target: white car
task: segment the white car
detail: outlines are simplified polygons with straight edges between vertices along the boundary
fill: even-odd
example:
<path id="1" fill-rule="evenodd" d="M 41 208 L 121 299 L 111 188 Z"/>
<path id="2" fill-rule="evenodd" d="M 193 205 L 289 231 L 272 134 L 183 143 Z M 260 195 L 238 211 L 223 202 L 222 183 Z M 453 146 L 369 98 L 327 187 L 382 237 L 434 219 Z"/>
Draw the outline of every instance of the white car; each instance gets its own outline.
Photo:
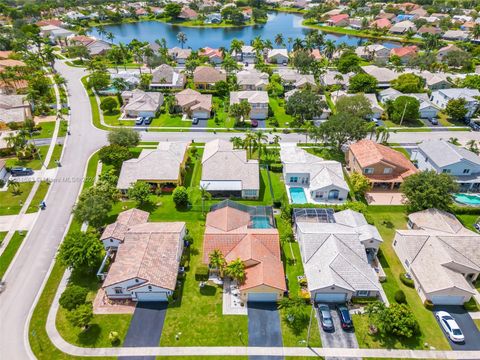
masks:
<path id="1" fill-rule="evenodd" d="M 435 314 L 442 327 L 449 337 L 451 341 L 460 343 L 465 341 L 464 335 L 461 330 L 454 318 L 447 312 L 443 311 L 439 311 L 435 313 Z"/>

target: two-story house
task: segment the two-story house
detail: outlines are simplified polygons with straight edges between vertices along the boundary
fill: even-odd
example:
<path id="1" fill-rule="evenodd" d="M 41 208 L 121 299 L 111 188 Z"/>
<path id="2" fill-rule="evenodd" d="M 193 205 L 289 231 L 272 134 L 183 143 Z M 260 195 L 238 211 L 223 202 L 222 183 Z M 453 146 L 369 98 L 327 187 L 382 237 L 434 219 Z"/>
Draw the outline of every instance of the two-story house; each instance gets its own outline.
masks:
<path id="1" fill-rule="evenodd" d="M 467 118 L 471 118 L 478 108 L 480 103 L 478 99 L 480 96 L 480 91 L 476 89 L 462 88 L 453 88 L 449 89 L 443 89 L 437 90 L 432 92 L 431 97 L 431 101 L 440 108 L 445 109 L 449 101 L 453 99 L 458 99 L 462 98 L 466 100 L 466 104 L 465 105 L 468 111 L 465 117 Z"/>
<path id="2" fill-rule="evenodd" d="M 269 83 L 269 76 L 267 73 L 261 72 L 255 69 L 251 69 L 247 70 L 243 70 L 238 72 L 236 76 L 237 76 L 237 83 L 240 90 L 261 91 L 266 91 Z"/>
<path id="3" fill-rule="evenodd" d="M 269 99 L 267 91 L 231 91 L 230 94 L 230 105 L 237 104 L 242 101 L 246 101 L 251 105 L 251 110 L 249 116 L 250 119 L 259 120 L 265 120 L 268 116 L 268 109 Z"/>
<path id="4" fill-rule="evenodd" d="M 474 153 L 462 147 L 450 143 L 444 140 L 429 140 L 419 144 L 417 149 L 413 149 L 411 159 L 417 161 L 417 165 L 420 170 L 433 170 L 439 173 L 444 173 L 452 175 L 460 185 L 460 191 L 471 191 L 478 192 L 480 189 L 480 157 Z"/>

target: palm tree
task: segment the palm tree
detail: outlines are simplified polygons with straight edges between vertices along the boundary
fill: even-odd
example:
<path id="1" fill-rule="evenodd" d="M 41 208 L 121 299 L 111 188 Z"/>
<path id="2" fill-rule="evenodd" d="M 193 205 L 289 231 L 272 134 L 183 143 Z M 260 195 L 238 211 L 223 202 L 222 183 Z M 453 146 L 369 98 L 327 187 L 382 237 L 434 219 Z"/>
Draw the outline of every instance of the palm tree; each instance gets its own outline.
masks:
<path id="1" fill-rule="evenodd" d="M 461 145 L 458 139 L 459 138 L 454 137 L 450 137 L 448 141 L 449 142 L 454 145 L 459 146 Z"/>
<path id="2" fill-rule="evenodd" d="M 293 38 L 292 37 L 288 37 L 287 41 L 288 45 L 288 51 L 289 53 L 291 49 L 291 45 L 293 41 Z"/>
<path id="3" fill-rule="evenodd" d="M 250 131 L 247 131 L 243 142 L 245 148 L 248 149 L 249 157 L 250 159 L 252 155 L 252 149 L 255 143 L 256 137 L 255 139 L 255 134 Z"/>
<path id="4" fill-rule="evenodd" d="M 299 38 L 295 38 L 294 42 L 293 43 L 293 50 L 296 51 L 297 51 L 303 48 L 304 46 L 305 45 L 303 40 Z"/>
<path id="5" fill-rule="evenodd" d="M 206 200 L 210 200 L 212 196 L 207 190 L 208 185 L 206 186 L 204 186 L 200 185 L 199 187 L 202 203 L 202 214 L 205 214 L 205 202 Z"/>
<path id="6" fill-rule="evenodd" d="M 128 57 L 129 53 L 129 49 L 122 43 L 120 42 L 118 47 L 120 52 L 122 56 L 124 67 L 125 72 L 126 70 L 126 64 Z"/>
<path id="7" fill-rule="evenodd" d="M 336 80 L 337 90 L 336 96 L 336 100 L 338 100 L 338 94 L 341 87 L 341 85 L 344 80 L 343 74 L 339 73 L 334 76 L 334 80 Z"/>
<path id="8" fill-rule="evenodd" d="M 468 150 L 478 155 L 480 151 L 479 150 L 475 140 L 471 139 L 473 140 L 469 140 L 466 144 L 468 148 Z"/>
<path id="9" fill-rule="evenodd" d="M 20 185 L 16 180 L 11 177 L 10 176 L 8 183 L 10 185 L 8 185 L 11 190 L 12 194 L 17 195 L 21 194 L 20 193 Z"/>
<path id="10" fill-rule="evenodd" d="M 152 72 L 152 64 L 151 60 L 154 56 L 155 55 L 153 49 L 149 46 L 147 46 L 143 48 L 143 55 L 145 58 L 147 67 L 149 68 L 150 72 L 151 74 Z"/>
<path id="11" fill-rule="evenodd" d="M 480 24 L 476 24 L 473 28 L 471 32 L 474 39 L 476 39 L 480 38 Z"/>
<path id="12" fill-rule="evenodd" d="M 100 36 L 103 41 L 103 38 L 107 33 L 105 29 L 102 25 L 100 25 L 96 27 L 97 32 Z"/>
<path id="13" fill-rule="evenodd" d="M 327 40 L 326 42 L 325 40 L 325 45 L 324 52 L 327 59 L 331 60 L 336 49 L 336 47 L 335 43 L 331 40 Z"/>
<path id="14" fill-rule="evenodd" d="M 226 274 L 236 281 L 241 284 L 244 282 L 245 278 L 245 266 L 243 262 L 240 258 L 237 258 L 237 259 L 233 261 L 226 265 L 225 272 Z"/>
<path id="15" fill-rule="evenodd" d="M 231 141 L 234 149 L 238 149 L 243 148 L 244 144 L 243 139 L 237 136 L 235 136 L 230 138 L 230 143 Z"/>
<path id="16" fill-rule="evenodd" d="M 258 152 L 258 159 L 261 163 L 262 153 L 262 152 L 265 148 L 265 144 L 263 143 L 268 141 L 268 136 L 264 133 L 262 131 L 258 131 L 256 132 L 255 133 L 255 139 L 254 146 L 255 148 Z"/>
<path id="17" fill-rule="evenodd" d="M 284 46 L 284 38 L 282 34 L 280 33 L 278 33 L 275 37 L 274 41 L 277 46 Z"/>
<path id="18" fill-rule="evenodd" d="M 231 72 L 239 69 L 240 67 L 236 60 L 229 54 L 225 54 L 224 58 L 222 62 L 221 67 L 226 71 L 227 75 L 228 76 Z"/>
<path id="19" fill-rule="evenodd" d="M 106 39 L 110 41 L 112 44 L 115 38 L 115 36 L 112 32 L 108 32 L 106 35 Z"/>
<path id="20" fill-rule="evenodd" d="M 231 41 L 230 48 L 230 54 L 233 54 L 235 51 L 235 55 L 238 57 L 239 53 L 241 56 L 242 50 L 243 45 L 244 47 L 244 43 L 242 40 L 234 39 Z"/>
<path id="21" fill-rule="evenodd" d="M 267 49 L 273 49 L 273 45 L 270 39 L 266 39 L 265 41 L 264 39 L 264 48 Z"/>
<path id="22" fill-rule="evenodd" d="M 182 50 L 184 46 L 184 45 L 187 41 L 187 35 L 185 33 L 181 32 L 180 31 L 177 35 L 177 40 L 181 45 Z"/>
<path id="23" fill-rule="evenodd" d="M 217 269 L 220 271 L 220 276 L 223 276 L 223 272 L 226 264 L 225 259 L 223 254 L 220 250 L 216 249 L 209 254 L 209 263 L 212 268 Z"/>
<path id="24" fill-rule="evenodd" d="M 252 40 L 251 45 L 256 51 L 257 53 L 258 54 L 264 50 L 264 43 L 260 36 L 257 36 Z"/>

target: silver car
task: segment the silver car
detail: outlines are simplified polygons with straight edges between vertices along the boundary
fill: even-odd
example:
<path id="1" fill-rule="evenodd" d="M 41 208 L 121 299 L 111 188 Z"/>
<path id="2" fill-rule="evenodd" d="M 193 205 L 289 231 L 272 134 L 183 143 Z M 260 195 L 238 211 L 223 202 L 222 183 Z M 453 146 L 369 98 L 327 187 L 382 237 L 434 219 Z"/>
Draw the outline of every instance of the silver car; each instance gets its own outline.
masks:
<path id="1" fill-rule="evenodd" d="M 330 331 L 334 330 L 334 326 L 329 306 L 325 304 L 319 304 L 318 306 L 322 328 L 326 331 Z"/>

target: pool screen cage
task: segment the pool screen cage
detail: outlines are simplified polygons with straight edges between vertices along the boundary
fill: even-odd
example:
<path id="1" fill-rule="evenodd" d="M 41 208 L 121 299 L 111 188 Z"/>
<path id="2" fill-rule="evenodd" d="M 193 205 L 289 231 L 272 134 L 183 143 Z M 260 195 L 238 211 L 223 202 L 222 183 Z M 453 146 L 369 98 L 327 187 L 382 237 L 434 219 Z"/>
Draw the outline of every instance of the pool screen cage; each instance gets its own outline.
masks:
<path id="1" fill-rule="evenodd" d="M 211 206 L 210 211 L 213 211 L 227 207 L 230 207 L 249 214 L 250 216 L 250 221 L 249 228 L 254 228 L 254 219 L 263 218 L 267 219 L 268 223 L 271 228 L 276 228 L 275 223 L 272 206 L 251 206 L 245 205 L 228 199 L 220 202 Z"/>
<path id="2" fill-rule="evenodd" d="M 334 212 L 333 208 L 293 208 L 293 218 L 294 222 L 305 222 L 326 223 L 335 223 Z"/>

